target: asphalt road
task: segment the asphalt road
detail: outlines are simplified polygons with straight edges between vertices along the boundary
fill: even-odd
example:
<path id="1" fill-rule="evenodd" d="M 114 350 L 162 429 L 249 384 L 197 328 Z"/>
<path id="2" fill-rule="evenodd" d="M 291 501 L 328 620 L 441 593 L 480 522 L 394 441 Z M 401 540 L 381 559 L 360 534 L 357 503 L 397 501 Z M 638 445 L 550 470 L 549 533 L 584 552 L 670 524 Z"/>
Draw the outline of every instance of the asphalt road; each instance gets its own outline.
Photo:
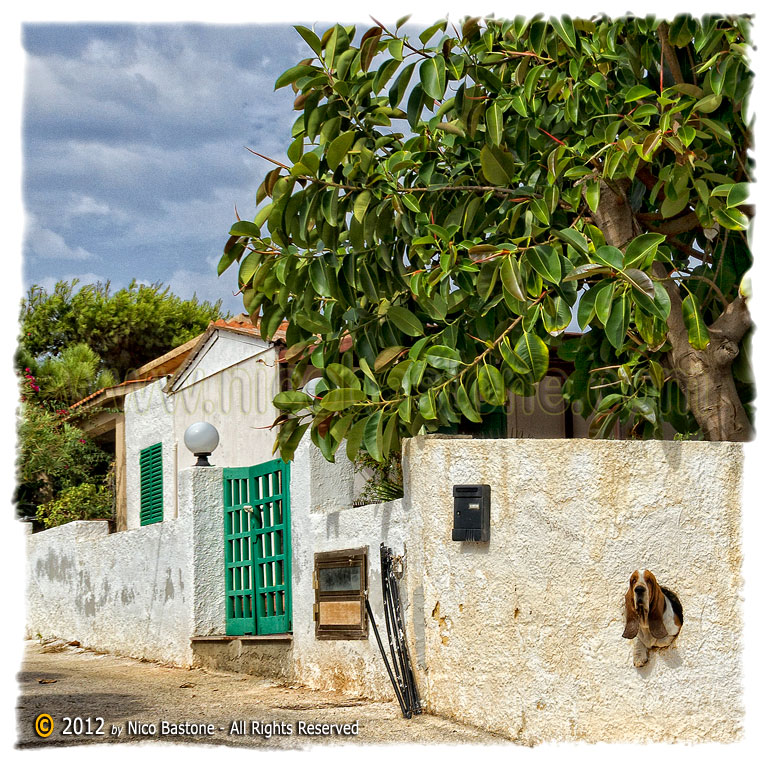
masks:
<path id="1" fill-rule="evenodd" d="M 403 743 L 426 744 L 464 743 L 497 744 L 509 743 L 479 729 L 425 713 L 408 720 L 403 718 L 396 702 L 381 702 L 351 698 L 235 673 L 179 668 L 93 652 L 59 642 L 42 643 L 28 640 L 19 681 L 17 729 L 19 748 L 47 748 L 56 746 L 143 741 L 197 743 L 271 749 L 303 749 L 324 744 Z M 47 738 L 37 734 L 34 723 L 41 714 L 49 715 L 54 725 L 44 717 L 38 725 Z M 189 735 L 194 728 L 182 724 L 192 724 L 203 733 Z"/>

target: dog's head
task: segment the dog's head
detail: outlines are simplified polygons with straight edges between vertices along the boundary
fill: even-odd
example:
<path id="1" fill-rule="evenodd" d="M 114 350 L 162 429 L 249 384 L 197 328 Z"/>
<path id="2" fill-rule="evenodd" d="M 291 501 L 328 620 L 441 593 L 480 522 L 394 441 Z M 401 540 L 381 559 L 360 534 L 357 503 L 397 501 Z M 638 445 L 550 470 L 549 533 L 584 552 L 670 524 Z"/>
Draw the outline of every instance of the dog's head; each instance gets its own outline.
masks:
<path id="1" fill-rule="evenodd" d="M 637 634 L 641 625 L 649 628 L 652 635 L 658 639 L 665 637 L 667 632 L 663 622 L 663 615 L 665 607 L 665 600 L 664 595 L 653 573 L 646 569 L 637 569 L 632 574 L 629 581 L 629 587 L 625 595 L 626 625 L 622 636 L 626 638 L 634 638 Z"/>

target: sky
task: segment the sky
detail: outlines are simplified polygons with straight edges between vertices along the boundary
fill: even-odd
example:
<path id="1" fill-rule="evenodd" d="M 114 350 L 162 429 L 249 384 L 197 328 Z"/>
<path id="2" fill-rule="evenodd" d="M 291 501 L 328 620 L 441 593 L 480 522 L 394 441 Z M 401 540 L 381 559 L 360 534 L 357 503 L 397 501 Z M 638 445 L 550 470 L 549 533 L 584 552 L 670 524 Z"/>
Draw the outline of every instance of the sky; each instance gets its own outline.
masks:
<path id="1" fill-rule="evenodd" d="M 191 24 L 24 24 L 21 41 L 26 55 L 23 125 L 23 195 L 27 218 L 23 249 L 23 285 L 39 284 L 50 290 L 57 280 L 79 277 L 82 282 L 109 281 L 118 288 L 133 280 L 168 283 L 177 295 L 215 301 L 221 297 L 225 311 L 242 312 L 234 269 L 217 278 L 216 267 L 237 209 L 243 219 L 255 215 L 255 191 L 272 165 L 247 151 L 246 146 L 283 162 L 296 116 L 291 89 L 272 90 L 277 75 L 307 55 L 309 48 L 289 24 L 246 26 Z"/>

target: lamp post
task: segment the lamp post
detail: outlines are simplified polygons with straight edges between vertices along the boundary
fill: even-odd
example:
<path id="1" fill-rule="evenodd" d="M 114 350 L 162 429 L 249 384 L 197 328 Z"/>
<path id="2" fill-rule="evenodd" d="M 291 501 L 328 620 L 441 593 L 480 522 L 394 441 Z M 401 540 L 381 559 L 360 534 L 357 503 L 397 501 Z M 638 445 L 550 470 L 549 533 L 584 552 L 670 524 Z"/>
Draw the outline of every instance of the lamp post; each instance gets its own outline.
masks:
<path id="1" fill-rule="evenodd" d="M 196 422 L 189 426 L 184 433 L 184 441 L 186 448 L 197 457 L 197 463 L 193 466 L 212 466 L 207 459 L 214 450 L 215 450 L 219 443 L 219 433 L 213 425 L 207 422 Z"/>

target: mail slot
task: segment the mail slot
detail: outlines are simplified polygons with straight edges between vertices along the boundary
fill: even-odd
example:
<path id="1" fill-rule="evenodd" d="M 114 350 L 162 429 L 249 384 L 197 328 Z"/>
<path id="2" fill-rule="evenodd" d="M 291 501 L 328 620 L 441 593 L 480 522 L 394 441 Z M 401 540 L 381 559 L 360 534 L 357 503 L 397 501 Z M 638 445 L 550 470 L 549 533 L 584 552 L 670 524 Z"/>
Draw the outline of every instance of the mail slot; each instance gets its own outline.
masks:
<path id="1" fill-rule="evenodd" d="M 452 534 L 452 541 L 478 541 L 487 542 L 490 538 L 490 485 L 482 484 L 478 485 L 453 485 L 454 509 L 454 520 Z"/>

